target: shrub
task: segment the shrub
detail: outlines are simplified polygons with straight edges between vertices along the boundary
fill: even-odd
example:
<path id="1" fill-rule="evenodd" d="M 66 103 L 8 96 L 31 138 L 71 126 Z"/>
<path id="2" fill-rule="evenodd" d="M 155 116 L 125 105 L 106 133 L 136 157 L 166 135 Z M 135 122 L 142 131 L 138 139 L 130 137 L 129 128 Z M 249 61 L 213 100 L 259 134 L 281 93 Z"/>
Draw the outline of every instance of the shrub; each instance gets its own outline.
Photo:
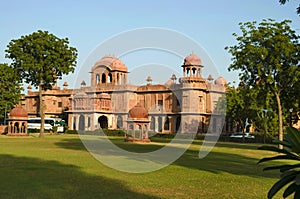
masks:
<path id="1" fill-rule="evenodd" d="M 283 199 L 294 193 L 294 198 L 296 199 L 300 198 L 300 132 L 296 129 L 292 127 L 287 127 L 287 135 L 285 141 L 274 141 L 274 144 L 280 144 L 284 146 L 283 150 L 276 146 L 263 146 L 258 149 L 271 151 L 280 153 L 273 157 L 267 157 L 262 159 L 257 163 L 260 163 L 275 160 L 292 160 L 297 162 L 294 164 L 285 164 L 278 166 L 272 166 L 264 168 L 264 170 L 276 170 L 278 169 L 281 173 L 280 178 L 271 188 L 268 193 L 268 199 L 270 199 L 281 189 L 285 186 L 288 185 L 283 194 Z"/>
<path id="2" fill-rule="evenodd" d="M 67 130 L 66 129 L 65 134 L 78 134 L 78 131 L 76 130 Z"/>
<path id="3" fill-rule="evenodd" d="M 124 138 L 125 134 L 125 131 L 123 130 L 115 130 L 103 129 L 104 134 L 107 136 L 123 136 Z"/>

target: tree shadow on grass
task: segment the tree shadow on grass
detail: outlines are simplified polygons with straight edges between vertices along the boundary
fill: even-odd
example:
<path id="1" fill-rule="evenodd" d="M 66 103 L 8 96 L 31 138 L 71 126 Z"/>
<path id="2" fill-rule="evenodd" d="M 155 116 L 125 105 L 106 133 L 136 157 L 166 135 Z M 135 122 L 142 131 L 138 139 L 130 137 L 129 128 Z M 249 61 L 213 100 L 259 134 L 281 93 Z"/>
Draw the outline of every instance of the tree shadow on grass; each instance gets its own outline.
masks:
<path id="1" fill-rule="evenodd" d="M 127 186 L 120 182 L 115 180 L 99 176 L 90 175 L 81 171 L 79 167 L 72 165 L 68 165 L 62 164 L 56 161 L 46 161 L 34 158 L 17 157 L 10 155 L 0 155 L 0 163 L 1 161 L 0 177 L 1 181 L 0 186 L 0 197 L 7 198 L 154 198 L 154 197 L 135 192 L 129 189 Z"/>
<path id="2" fill-rule="evenodd" d="M 266 165 L 258 165 L 257 163 L 260 159 L 248 157 L 244 155 L 234 154 L 224 152 L 217 152 L 211 151 L 207 156 L 200 160 L 198 156 L 198 151 L 192 150 L 187 150 L 184 155 L 174 162 L 173 164 L 191 168 L 196 169 L 203 170 L 217 174 L 223 172 L 230 173 L 235 175 L 239 175 L 253 177 L 275 178 L 279 178 L 279 171 L 270 171 L 264 172 L 263 169 Z"/>
<path id="3" fill-rule="evenodd" d="M 178 159 L 171 164 L 186 167 L 192 169 L 202 170 L 210 172 L 217 174 L 223 172 L 230 173 L 236 175 L 240 175 L 252 177 L 278 178 L 280 172 L 274 171 L 263 172 L 264 165 L 258 165 L 257 163 L 260 159 L 250 157 L 243 154 L 235 154 L 226 152 L 226 148 L 231 149 L 237 148 L 242 151 L 245 150 L 254 150 L 250 152 L 254 153 L 258 146 L 258 145 L 245 144 L 235 143 L 222 143 L 217 143 L 217 147 L 224 148 L 224 152 L 211 151 L 205 158 L 201 159 L 200 160 L 198 156 L 199 150 L 193 150 L 189 149 Z M 158 150 L 162 147 L 154 144 L 147 144 L 143 145 L 134 143 L 128 143 L 124 142 L 120 139 L 116 139 L 112 141 L 119 147 L 132 152 L 145 153 L 153 151 Z M 79 138 L 77 139 L 65 139 L 55 144 L 64 148 L 78 150 L 86 150 L 86 149 Z M 111 152 L 107 151 L 107 155 L 115 155 Z M 193 144 L 202 144 L 198 141 Z"/>

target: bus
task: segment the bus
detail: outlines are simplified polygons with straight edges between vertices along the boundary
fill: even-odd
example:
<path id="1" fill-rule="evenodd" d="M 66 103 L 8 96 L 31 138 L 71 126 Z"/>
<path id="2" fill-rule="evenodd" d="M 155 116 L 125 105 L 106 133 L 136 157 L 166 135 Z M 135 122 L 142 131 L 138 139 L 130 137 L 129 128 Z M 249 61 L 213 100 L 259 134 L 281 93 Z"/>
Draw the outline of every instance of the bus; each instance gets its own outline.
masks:
<path id="1" fill-rule="evenodd" d="M 41 118 L 29 118 L 28 121 L 28 129 L 40 129 L 41 123 Z M 46 130 L 52 130 L 54 125 L 55 125 L 55 119 L 53 118 L 45 118 L 44 121 L 45 121 L 44 128 Z"/>

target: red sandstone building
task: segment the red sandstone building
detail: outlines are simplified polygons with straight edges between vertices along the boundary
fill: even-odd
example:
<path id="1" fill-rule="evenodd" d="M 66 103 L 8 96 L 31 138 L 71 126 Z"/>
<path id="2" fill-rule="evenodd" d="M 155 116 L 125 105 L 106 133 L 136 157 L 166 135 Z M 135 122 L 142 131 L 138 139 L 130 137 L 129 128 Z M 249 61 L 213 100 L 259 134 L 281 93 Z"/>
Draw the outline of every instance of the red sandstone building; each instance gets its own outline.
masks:
<path id="1" fill-rule="evenodd" d="M 183 75 L 177 80 L 176 76 L 172 74 L 166 84 L 152 84 L 152 77 L 147 77 L 147 84 L 140 86 L 129 84 L 127 80 L 128 69 L 122 61 L 113 56 L 105 56 L 102 58 L 91 67 L 91 86 L 87 86 L 83 80 L 80 88 L 74 89 L 69 89 L 66 81 L 63 88 L 55 87 L 51 90 L 44 92 L 43 97 L 45 104 L 45 109 L 46 117 L 55 117 L 62 118 L 68 123 L 69 129 L 82 130 L 88 130 L 92 131 L 100 127 L 112 129 L 127 129 L 128 111 L 138 104 L 148 111 L 149 127 L 150 131 L 169 133 L 196 131 L 202 133 L 207 132 L 209 121 L 213 119 L 213 130 L 219 128 L 222 124 L 221 117 L 214 111 L 216 104 L 221 96 L 225 93 L 225 86 L 226 82 L 224 78 L 220 77 L 214 81 L 211 75 L 207 78 L 202 77 L 202 70 L 204 67 L 199 57 L 192 53 L 184 59 L 182 67 Z M 28 117 L 36 117 L 38 114 L 38 93 L 32 91 L 29 85 L 27 95 L 24 95 L 22 104 L 24 108 L 28 113 Z"/>

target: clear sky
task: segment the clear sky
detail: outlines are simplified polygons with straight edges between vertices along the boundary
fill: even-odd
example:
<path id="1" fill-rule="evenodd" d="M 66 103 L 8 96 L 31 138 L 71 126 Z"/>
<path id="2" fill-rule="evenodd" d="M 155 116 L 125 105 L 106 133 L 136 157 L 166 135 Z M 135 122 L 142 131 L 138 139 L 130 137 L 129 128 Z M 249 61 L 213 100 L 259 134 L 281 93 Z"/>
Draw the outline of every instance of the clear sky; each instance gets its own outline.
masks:
<path id="1" fill-rule="evenodd" d="M 300 18 L 296 13 L 296 8 L 300 2 L 295 0 L 292 0 L 285 5 L 280 5 L 278 0 L 249 0 L 245 1 L 241 0 L 184 0 L 186 1 L 156 0 L 147 1 L 139 0 L 112 0 L 108 1 L 92 0 L 81 1 L 61 0 L 18 0 L 0 1 L 1 8 L 0 17 L 0 25 L 1 29 L 0 44 L 0 62 L 9 62 L 5 57 L 5 49 L 10 40 L 18 38 L 23 35 L 29 34 L 40 29 L 47 30 L 59 37 L 63 38 L 68 37 L 72 46 L 76 47 L 78 51 L 78 66 L 75 73 L 64 78 L 60 83 L 60 86 L 64 81 L 68 81 L 70 86 L 74 81 L 74 77 L 77 77 L 81 67 L 85 60 L 89 55 L 98 45 L 114 35 L 133 29 L 147 27 L 157 27 L 171 29 L 184 34 L 196 41 L 204 48 L 215 64 L 221 75 L 230 82 L 239 80 L 236 73 L 226 71 L 230 63 L 230 55 L 223 47 L 235 44 L 235 40 L 231 33 L 239 32 L 238 22 L 256 21 L 260 22 L 263 18 L 272 18 L 278 21 L 285 19 L 292 19 L 292 28 L 300 32 Z M 134 59 L 138 60 L 149 59 L 140 54 L 135 54 L 139 57 L 131 56 L 131 59 L 127 58 L 122 59 L 130 70 L 138 64 L 144 64 L 141 62 L 135 62 Z M 173 62 L 169 65 L 175 65 L 180 69 L 181 61 L 179 63 Z M 160 63 L 160 60 L 150 60 L 150 62 Z M 204 70 L 209 70 L 209 66 L 205 66 Z M 89 84 L 89 79 L 84 80 Z M 104 55 L 98 55 L 100 59 Z"/>

